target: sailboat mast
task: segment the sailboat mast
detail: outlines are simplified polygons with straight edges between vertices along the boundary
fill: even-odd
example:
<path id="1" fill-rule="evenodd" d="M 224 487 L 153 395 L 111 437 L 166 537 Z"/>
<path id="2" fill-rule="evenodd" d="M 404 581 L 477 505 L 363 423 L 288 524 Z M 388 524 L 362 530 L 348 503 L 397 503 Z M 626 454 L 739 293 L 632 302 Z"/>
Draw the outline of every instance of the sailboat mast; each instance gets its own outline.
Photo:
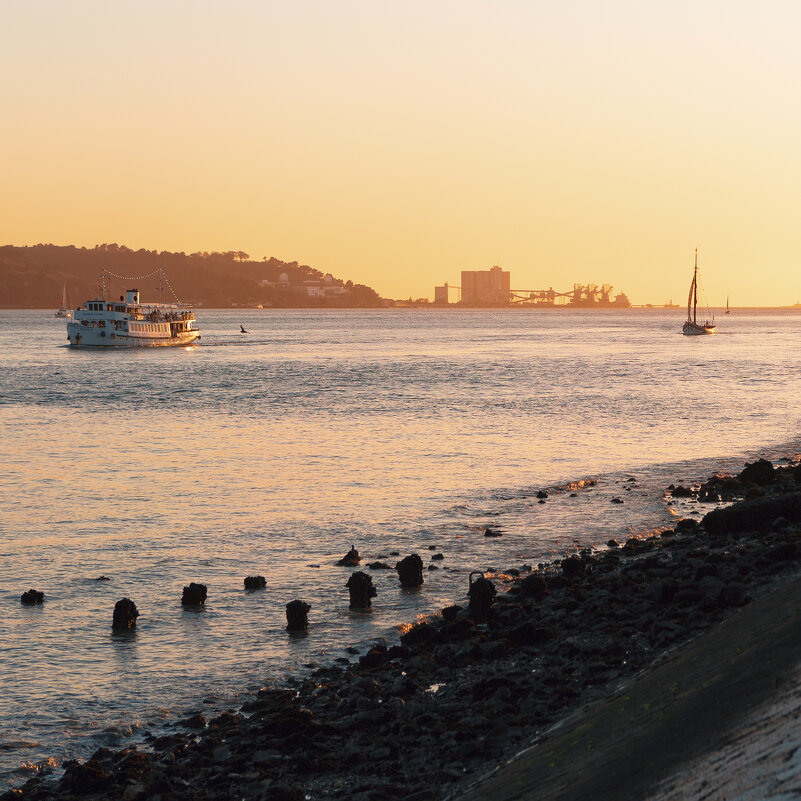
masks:
<path id="1" fill-rule="evenodd" d="M 697 247 L 695 250 L 695 261 L 693 283 L 693 315 L 692 322 L 696 324 L 697 293 Z"/>

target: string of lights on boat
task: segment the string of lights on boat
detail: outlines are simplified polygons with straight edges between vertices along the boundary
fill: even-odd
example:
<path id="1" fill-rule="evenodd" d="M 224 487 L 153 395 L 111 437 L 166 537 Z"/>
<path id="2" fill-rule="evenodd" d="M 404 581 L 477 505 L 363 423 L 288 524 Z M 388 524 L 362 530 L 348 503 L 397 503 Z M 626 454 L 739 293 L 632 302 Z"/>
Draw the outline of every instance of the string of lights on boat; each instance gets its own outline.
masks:
<path id="1" fill-rule="evenodd" d="M 101 274 L 104 284 L 105 282 L 105 276 L 113 277 L 123 281 L 139 281 L 147 279 L 160 274 L 161 279 L 164 281 L 178 304 L 182 306 L 182 303 L 174 289 L 173 289 L 162 268 L 160 268 L 146 275 L 131 277 L 122 276 L 112 272 L 110 270 L 103 268 Z"/>

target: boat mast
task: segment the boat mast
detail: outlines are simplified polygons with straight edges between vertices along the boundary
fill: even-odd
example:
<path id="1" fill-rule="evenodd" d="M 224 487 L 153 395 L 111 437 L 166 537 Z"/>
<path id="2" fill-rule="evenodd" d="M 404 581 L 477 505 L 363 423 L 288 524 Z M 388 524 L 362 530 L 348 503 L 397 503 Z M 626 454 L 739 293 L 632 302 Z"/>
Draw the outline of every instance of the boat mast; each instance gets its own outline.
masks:
<path id="1" fill-rule="evenodd" d="M 695 250 L 695 261 L 693 283 L 693 318 L 692 320 L 693 324 L 696 324 L 697 292 L 697 247 Z"/>

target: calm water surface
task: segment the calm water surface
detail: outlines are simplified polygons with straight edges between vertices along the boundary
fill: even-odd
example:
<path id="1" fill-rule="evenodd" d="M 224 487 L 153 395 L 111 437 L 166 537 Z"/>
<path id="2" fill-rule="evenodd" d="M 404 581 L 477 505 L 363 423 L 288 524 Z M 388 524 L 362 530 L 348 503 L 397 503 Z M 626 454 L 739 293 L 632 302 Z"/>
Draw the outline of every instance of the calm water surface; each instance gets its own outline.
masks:
<path id="1" fill-rule="evenodd" d="M 669 523 L 672 513 L 662 494 L 671 481 L 696 479 L 764 453 L 775 458 L 795 451 L 801 410 L 799 386 L 801 315 L 791 311 L 740 313 L 721 319 L 717 337 L 683 338 L 681 309 L 602 312 L 466 311 L 199 311 L 202 345 L 188 350 L 93 352 L 67 349 L 65 326 L 48 311 L 0 311 L 0 783 L 20 783 L 41 760 L 86 756 L 101 745 L 115 746 L 170 725 L 193 710 L 215 715 L 264 684 L 344 655 L 346 646 L 394 636 L 398 625 L 465 597 L 469 571 L 535 562 L 574 547 Z M 371 613 L 351 613 L 345 586 L 350 570 L 333 566 L 353 543 L 367 560 L 397 561 L 391 552 L 445 555 L 418 593 L 400 590 L 395 572 L 373 571 L 378 593 Z M 135 635 L 111 636 L 113 603 L 128 595 L 142 613 Z M 291 638 L 285 630 L 284 605 L 298 596 L 312 605 L 308 635 Z M 203 612 L 181 608 L 181 588 L 192 580 L 208 584 L 209 599 Z M 577 494 L 560 491 L 538 504 L 536 491 L 591 476 L 598 484 Z M 30 586 L 45 592 L 43 607 L 22 608 L 18 596 Z M 267 577 L 267 591 L 246 594 L 241 580 L 254 572 Z M 503 538 L 484 538 L 486 525 L 501 528 Z"/>

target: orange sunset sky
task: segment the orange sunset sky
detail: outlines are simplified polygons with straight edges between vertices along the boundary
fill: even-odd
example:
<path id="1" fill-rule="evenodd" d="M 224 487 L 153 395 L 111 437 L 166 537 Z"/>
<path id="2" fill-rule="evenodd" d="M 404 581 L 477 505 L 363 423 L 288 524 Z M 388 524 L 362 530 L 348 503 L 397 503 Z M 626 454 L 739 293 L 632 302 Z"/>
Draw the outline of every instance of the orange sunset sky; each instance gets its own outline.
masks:
<path id="1" fill-rule="evenodd" d="M 460 270 L 500 265 L 512 273 L 512 288 L 569 288 L 574 281 L 611 282 L 635 303 L 685 303 L 696 245 L 707 299 L 714 305 L 781 305 L 801 300 L 801 48 L 801 3 L 692 0 L 591 2 L 384 0 L 190 1 L 5 0 L 1 5 L 0 244 L 121 244 L 165 251 L 234 250 L 298 261 L 371 286 L 386 297 L 432 296 L 435 283 L 458 283 Z"/>

